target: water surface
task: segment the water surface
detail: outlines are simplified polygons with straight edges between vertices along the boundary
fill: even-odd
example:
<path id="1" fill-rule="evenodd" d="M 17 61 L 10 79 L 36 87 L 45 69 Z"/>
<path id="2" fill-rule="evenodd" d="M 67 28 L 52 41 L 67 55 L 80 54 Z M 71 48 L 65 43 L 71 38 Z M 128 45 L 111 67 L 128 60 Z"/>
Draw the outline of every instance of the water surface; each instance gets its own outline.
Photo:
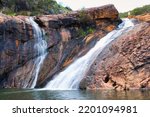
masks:
<path id="1" fill-rule="evenodd" d="M 118 99 L 124 100 L 122 99 L 131 100 L 139 100 L 143 99 L 147 100 L 150 99 L 150 90 L 136 90 L 124 91 L 106 90 L 91 91 L 73 90 L 65 90 L 67 91 L 62 90 L 54 91 L 56 90 L 50 91 L 52 90 L 38 90 L 32 89 L 34 90 L 28 89 L 0 89 L 0 100 L 120 100 Z"/>

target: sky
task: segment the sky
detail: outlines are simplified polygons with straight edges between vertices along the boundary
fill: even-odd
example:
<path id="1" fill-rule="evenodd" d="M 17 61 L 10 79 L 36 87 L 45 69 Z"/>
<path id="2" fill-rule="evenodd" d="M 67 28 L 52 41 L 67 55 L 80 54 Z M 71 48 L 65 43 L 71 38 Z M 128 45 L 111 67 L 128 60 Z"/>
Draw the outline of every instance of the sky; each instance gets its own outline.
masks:
<path id="1" fill-rule="evenodd" d="M 150 4 L 150 0 L 55 0 L 59 3 L 64 6 L 67 6 L 74 10 L 78 10 L 84 8 L 96 7 L 108 4 L 114 4 L 116 8 L 117 8 L 119 12 L 125 12 L 133 9 L 137 7 L 141 7 L 141 6 Z"/>

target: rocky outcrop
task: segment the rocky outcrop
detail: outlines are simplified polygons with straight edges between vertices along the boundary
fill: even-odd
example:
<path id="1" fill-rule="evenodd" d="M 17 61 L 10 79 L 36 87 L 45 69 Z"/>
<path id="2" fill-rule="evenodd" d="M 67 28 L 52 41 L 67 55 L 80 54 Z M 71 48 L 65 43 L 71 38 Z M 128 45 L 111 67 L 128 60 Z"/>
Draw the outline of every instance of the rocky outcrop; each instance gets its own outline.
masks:
<path id="1" fill-rule="evenodd" d="M 148 13 L 146 14 L 134 16 L 132 17 L 140 21 L 150 22 L 150 13 Z"/>
<path id="2" fill-rule="evenodd" d="M 105 48 L 103 52 L 99 55 L 87 74 L 87 75 L 82 81 L 80 84 L 80 88 L 83 89 L 111 89 L 124 90 L 133 89 L 150 88 L 150 24 L 148 23 L 140 23 L 135 26 L 134 29 L 124 34 L 116 40 L 114 41 Z"/>
<path id="3" fill-rule="evenodd" d="M 49 42 L 48 42 L 50 50 L 48 55 L 46 59 L 48 59 L 48 61 L 45 60 L 43 66 L 39 75 L 38 86 L 37 84 L 38 87 L 45 86 L 45 85 L 52 77 L 54 75 L 60 71 L 74 61 L 74 59 L 86 53 L 90 48 L 94 46 L 98 39 L 102 37 L 115 28 L 121 22 L 118 18 L 118 13 L 114 6 L 112 5 L 106 5 L 106 6 L 95 8 L 90 9 L 86 9 L 81 11 L 74 12 L 70 14 L 66 14 L 62 15 L 63 14 L 52 16 L 53 15 L 37 17 L 36 21 L 40 26 L 44 28 L 49 38 Z M 88 36 L 88 30 L 90 29 L 95 30 L 95 34 L 89 34 Z M 85 36 L 81 33 L 83 33 L 86 32 Z"/>
<path id="4" fill-rule="evenodd" d="M 4 87 L 30 87 L 31 84 L 33 79 L 34 79 L 34 68 L 35 70 L 34 60 L 38 55 L 37 56 L 37 52 L 34 48 L 35 41 L 33 31 L 33 27 L 32 27 L 27 19 L 28 19 L 28 17 L 20 16 L 15 17 L 5 16 L 4 15 L 0 17 L 1 21 L 0 26 L 1 37 L 0 42 L 0 67 L 0 80 L 2 84 L 1 86 Z"/>
<path id="5" fill-rule="evenodd" d="M 39 26 L 45 30 L 45 39 L 48 44 L 48 49 L 47 47 L 48 54 L 41 68 L 38 79 L 37 86 L 38 87 L 44 86 L 47 81 L 51 79 L 53 75 L 60 71 L 71 63 L 75 58 L 84 54 L 92 47 L 93 47 L 96 42 L 98 38 L 102 37 L 112 30 L 116 28 L 116 26 L 120 23 L 120 19 L 118 17 L 118 12 L 113 5 L 106 5 L 106 6 L 78 11 L 69 14 L 53 15 L 48 15 L 44 16 L 34 17 L 34 19 L 39 25 Z M 15 16 L 11 17 L 11 16 L 0 15 L 0 87 L 5 87 L 25 88 L 30 87 L 33 81 L 34 77 L 35 64 L 34 61 L 38 55 L 34 48 L 35 41 L 34 36 L 33 28 L 27 19 L 29 17 L 21 16 Z"/>

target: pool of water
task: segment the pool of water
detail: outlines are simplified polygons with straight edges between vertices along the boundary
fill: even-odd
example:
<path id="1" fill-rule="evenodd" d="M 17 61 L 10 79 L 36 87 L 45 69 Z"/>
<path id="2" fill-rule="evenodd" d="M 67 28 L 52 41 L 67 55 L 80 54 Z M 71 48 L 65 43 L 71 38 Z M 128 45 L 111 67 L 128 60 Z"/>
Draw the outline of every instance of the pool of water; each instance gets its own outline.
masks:
<path id="1" fill-rule="evenodd" d="M 63 91 L 65 90 L 54 91 L 50 90 L 46 90 L 32 89 L 34 90 L 28 89 L 20 89 L 22 90 L 16 89 L 0 89 L 0 100 L 125 100 L 123 99 L 128 100 L 146 100 L 150 99 L 150 90 L 136 90 L 124 91 L 106 90 L 91 91 L 73 90 L 69 90 Z"/>

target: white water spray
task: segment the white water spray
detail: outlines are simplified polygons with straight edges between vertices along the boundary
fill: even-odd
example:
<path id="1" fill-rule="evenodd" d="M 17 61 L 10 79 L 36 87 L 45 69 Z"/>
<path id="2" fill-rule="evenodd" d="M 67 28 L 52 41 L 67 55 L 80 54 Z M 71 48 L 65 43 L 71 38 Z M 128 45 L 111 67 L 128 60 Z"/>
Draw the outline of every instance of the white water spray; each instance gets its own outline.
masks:
<path id="1" fill-rule="evenodd" d="M 75 90 L 79 88 L 80 81 L 81 81 L 87 72 L 88 71 L 95 60 L 96 58 L 109 43 L 118 37 L 123 33 L 124 33 L 133 27 L 134 25 L 129 19 L 125 19 L 119 26 L 118 29 L 113 31 L 109 33 L 104 37 L 98 41 L 94 47 L 86 54 L 80 58 L 78 59 L 69 66 L 62 72 L 55 76 L 54 76 L 53 80 L 52 80 L 48 83 L 44 89 L 55 90 Z"/>
<path id="2" fill-rule="evenodd" d="M 36 59 L 34 64 L 36 65 L 35 67 L 35 72 L 34 70 L 35 74 L 34 72 L 35 76 L 33 82 L 31 86 L 31 88 L 34 88 L 36 85 L 38 79 L 38 75 L 40 70 L 40 68 L 47 54 L 46 51 L 47 47 L 47 43 L 46 42 L 43 38 L 43 33 L 38 24 L 34 21 L 32 17 L 29 18 L 29 23 L 32 25 L 34 34 L 34 39 L 35 37 L 36 42 L 34 46 L 34 48 L 38 53 L 38 55 L 41 55 Z"/>

